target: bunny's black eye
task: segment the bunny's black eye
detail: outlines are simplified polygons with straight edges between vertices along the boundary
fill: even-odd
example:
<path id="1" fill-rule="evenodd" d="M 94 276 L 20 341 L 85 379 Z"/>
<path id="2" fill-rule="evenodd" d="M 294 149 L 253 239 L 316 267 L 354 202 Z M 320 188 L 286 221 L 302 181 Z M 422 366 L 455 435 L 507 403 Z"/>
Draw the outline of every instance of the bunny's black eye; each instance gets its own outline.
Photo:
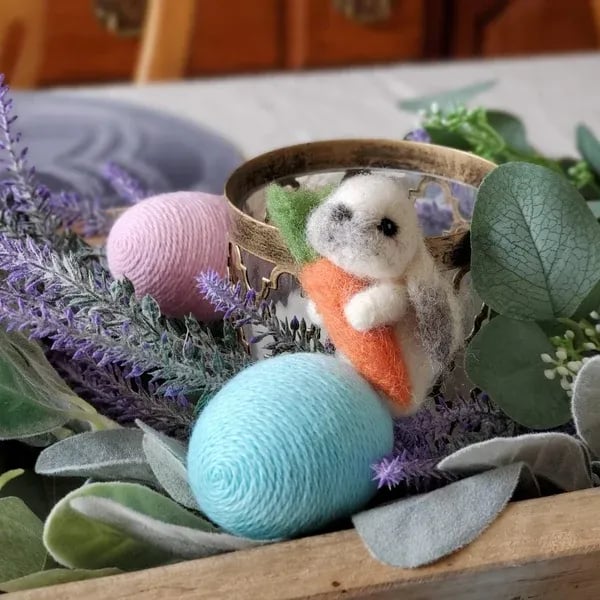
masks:
<path id="1" fill-rule="evenodd" d="M 377 226 L 377 229 L 383 233 L 387 237 L 394 237 L 398 231 L 398 227 L 395 222 L 388 218 L 384 217 Z"/>

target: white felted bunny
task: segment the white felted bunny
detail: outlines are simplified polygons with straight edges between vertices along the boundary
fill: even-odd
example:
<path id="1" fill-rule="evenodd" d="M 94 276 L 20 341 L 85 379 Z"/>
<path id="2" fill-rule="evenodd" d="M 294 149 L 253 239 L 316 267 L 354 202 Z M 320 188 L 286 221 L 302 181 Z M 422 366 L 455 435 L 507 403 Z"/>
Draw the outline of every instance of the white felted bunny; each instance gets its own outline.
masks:
<path id="1" fill-rule="evenodd" d="M 451 362 L 462 341 L 461 310 L 450 284 L 438 271 L 427 249 L 407 187 L 401 179 L 378 175 L 357 175 L 346 180 L 311 213 L 307 225 L 307 242 L 324 258 L 304 267 L 300 278 L 312 302 L 312 314 L 326 327 L 339 352 L 401 411 L 414 410 L 423 402 L 435 381 Z"/>

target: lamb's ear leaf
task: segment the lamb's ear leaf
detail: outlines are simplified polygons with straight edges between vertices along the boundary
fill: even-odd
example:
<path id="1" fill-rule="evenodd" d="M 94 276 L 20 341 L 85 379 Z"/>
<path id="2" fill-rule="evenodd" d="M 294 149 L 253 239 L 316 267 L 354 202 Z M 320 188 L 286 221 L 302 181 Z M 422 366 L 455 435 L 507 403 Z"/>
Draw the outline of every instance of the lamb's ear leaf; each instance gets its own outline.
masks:
<path id="1" fill-rule="evenodd" d="M 144 434 L 137 429 L 120 428 L 116 429 L 82 433 L 58 442 L 42 451 L 36 463 L 36 472 L 44 475 L 92 478 L 99 480 L 132 480 L 150 484 L 157 488 L 157 482 L 144 454 L 142 442 Z"/>
<path id="2" fill-rule="evenodd" d="M 44 567 L 47 554 L 42 541 L 42 533 L 43 525 L 40 519 L 25 505 L 21 499 L 14 497 L 0 498 L 0 538 L 2 542 L 0 546 L 0 581 L 14 579 L 38 571 Z"/>
<path id="3" fill-rule="evenodd" d="M 375 558 L 389 565 L 405 568 L 413 568 L 431 563 L 458 550 L 473 541 L 491 524 L 507 505 L 522 478 L 530 480 L 532 476 L 521 462 L 485 472 L 456 482 L 428 493 L 407 498 L 357 514 L 352 519 L 357 531 Z"/>
<path id="4" fill-rule="evenodd" d="M 10 593 L 60 584 L 73 582 L 116 575 L 121 573 L 120 569 L 111 568 L 94 570 L 57 568 L 37 572 L 2 583 L 0 583 L 0 592 Z"/>
<path id="5" fill-rule="evenodd" d="M 584 440 L 596 458 L 600 458 L 600 356 L 595 356 L 585 363 L 580 370 L 575 380 L 572 399 L 572 412 L 578 435 Z"/>
<path id="6" fill-rule="evenodd" d="M 170 499 L 142 485 L 130 483 L 110 482 L 88 484 L 72 492 L 58 502 L 45 522 L 43 538 L 46 548 L 58 563 L 69 568 L 95 569 L 113 567 L 128 570 L 152 567 L 170 562 L 180 556 L 166 546 L 164 528 L 176 527 L 178 536 L 189 529 L 194 532 L 217 533 L 217 529 L 204 519 L 188 511 Z"/>
<path id="7" fill-rule="evenodd" d="M 588 451 L 581 442 L 572 436 L 556 432 L 545 432 L 505 438 L 495 438 L 464 447 L 444 459 L 437 465 L 438 469 L 460 476 L 469 475 L 516 462 L 522 462 L 528 465 L 534 475 L 548 481 L 558 488 L 566 492 L 593 487 L 590 457 Z"/>
<path id="8" fill-rule="evenodd" d="M 266 190 L 267 202 L 267 213 L 272 223 L 278 228 L 294 259 L 301 264 L 313 261 L 317 256 L 313 249 L 308 245 L 306 238 L 306 224 L 310 213 L 330 192 L 332 188 L 329 186 L 316 190 L 305 188 L 292 189 L 273 184 Z"/>
<path id="9" fill-rule="evenodd" d="M 186 459 L 187 449 L 184 444 L 157 431 L 138 420 L 136 424 L 144 431 L 142 446 L 148 463 L 160 485 L 170 496 L 174 500 L 187 508 L 198 511 L 200 510 L 187 479 Z"/>

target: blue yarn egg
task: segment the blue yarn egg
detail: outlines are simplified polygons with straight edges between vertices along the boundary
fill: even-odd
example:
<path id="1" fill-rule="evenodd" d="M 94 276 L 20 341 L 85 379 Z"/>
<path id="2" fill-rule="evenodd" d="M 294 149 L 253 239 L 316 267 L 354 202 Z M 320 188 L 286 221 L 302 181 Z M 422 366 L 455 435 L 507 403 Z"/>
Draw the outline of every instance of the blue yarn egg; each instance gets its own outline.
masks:
<path id="1" fill-rule="evenodd" d="M 254 539 L 289 538 L 312 532 L 339 518 L 350 516 L 363 507 L 375 494 L 376 486 L 370 466 L 393 449 L 393 425 L 391 416 L 376 393 L 350 366 L 331 356 L 308 353 L 284 355 L 258 362 L 237 375 L 211 400 L 198 419 L 191 437 L 188 454 L 188 477 L 199 506 L 211 520 L 230 533 Z"/>

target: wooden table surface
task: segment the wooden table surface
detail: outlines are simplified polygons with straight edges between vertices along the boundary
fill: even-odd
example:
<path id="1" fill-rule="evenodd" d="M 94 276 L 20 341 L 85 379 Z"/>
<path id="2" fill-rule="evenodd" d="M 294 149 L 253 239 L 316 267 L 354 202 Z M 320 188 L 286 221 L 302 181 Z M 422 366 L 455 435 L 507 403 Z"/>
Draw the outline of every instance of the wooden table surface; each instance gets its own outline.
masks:
<path id="1" fill-rule="evenodd" d="M 520 115 L 527 124 L 531 140 L 541 151 L 554 154 L 574 153 L 573 129 L 581 120 L 600 133 L 600 52 L 528 59 L 456 62 L 443 64 L 420 64 L 326 71 L 195 80 L 138 87 L 127 85 L 78 88 L 77 93 L 100 97 L 111 97 L 130 101 L 185 117 L 216 130 L 234 142 L 247 157 L 284 145 L 328 138 L 371 137 L 401 138 L 417 121 L 416 116 L 399 110 L 396 105 L 398 100 L 449 89 L 488 79 L 498 79 L 497 85 L 473 101 L 488 107 L 508 110 Z"/>

